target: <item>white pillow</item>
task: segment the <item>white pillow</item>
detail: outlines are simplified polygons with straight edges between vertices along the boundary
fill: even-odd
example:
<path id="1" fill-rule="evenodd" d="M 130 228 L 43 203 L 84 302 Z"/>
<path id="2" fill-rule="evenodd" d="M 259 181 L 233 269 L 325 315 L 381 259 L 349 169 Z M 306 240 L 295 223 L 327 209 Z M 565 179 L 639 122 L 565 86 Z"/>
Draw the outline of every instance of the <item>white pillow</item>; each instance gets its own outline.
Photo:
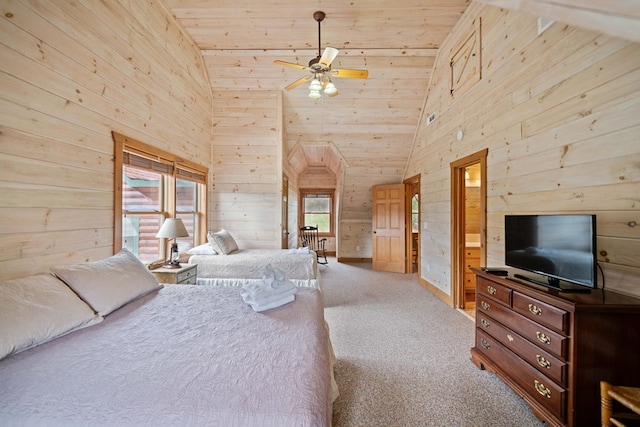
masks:
<path id="1" fill-rule="evenodd" d="M 209 243 L 205 243 L 207 244 L 200 245 L 192 248 L 187 251 L 188 254 L 195 255 L 217 255 L 217 253 Z"/>
<path id="2" fill-rule="evenodd" d="M 53 272 L 69 286 L 101 316 L 105 316 L 127 303 L 158 289 L 162 287 L 155 278 L 135 255 L 123 248 L 119 253 L 103 260 L 54 268 Z"/>
<path id="3" fill-rule="evenodd" d="M 207 235 L 208 243 L 216 254 L 221 254 L 222 252 L 218 245 L 215 241 L 213 236 L 215 232 L 209 231 L 208 230 Z"/>
<path id="4" fill-rule="evenodd" d="M 239 249 L 234 239 L 228 231 L 221 229 L 220 231 L 212 234 L 208 233 L 211 237 L 213 242 L 217 245 L 219 249 L 217 252 L 227 255 L 236 251 Z"/>
<path id="5" fill-rule="evenodd" d="M 39 274 L 32 276 L 11 280 L 0 283 L 0 359 L 38 345 L 75 330 L 100 322 L 102 319 L 67 286 L 61 280 L 50 274 Z"/>

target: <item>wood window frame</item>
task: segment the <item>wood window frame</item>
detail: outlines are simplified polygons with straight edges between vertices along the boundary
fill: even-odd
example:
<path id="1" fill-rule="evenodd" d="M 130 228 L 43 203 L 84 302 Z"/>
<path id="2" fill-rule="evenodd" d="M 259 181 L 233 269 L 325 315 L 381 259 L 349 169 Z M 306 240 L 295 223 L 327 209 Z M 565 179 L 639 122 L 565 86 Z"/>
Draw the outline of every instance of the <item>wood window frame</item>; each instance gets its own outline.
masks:
<path id="1" fill-rule="evenodd" d="M 122 247 L 123 181 L 123 169 L 127 152 L 149 159 L 159 165 L 167 165 L 158 172 L 171 177 L 165 190 L 166 198 L 163 204 L 164 210 L 158 213 L 165 215 L 166 218 L 176 217 L 176 194 L 175 187 L 177 179 L 193 181 L 204 186 L 198 197 L 197 210 L 201 213 L 197 225 L 197 233 L 194 237 L 194 243 L 199 244 L 207 241 L 208 210 L 207 206 L 208 168 L 182 158 L 178 156 L 116 132 L 112 132 L 114 143 L 114 221 L 113 252 L 117 253 Z"/>
<path id="2" fill-rule="evenodd" d="M 329 233 L 318 232 L 319 237 L 335 237 L 335 191 L 332 189 L 299 189 L 299 194 L 300 200 L 298 212 L 298 223 L 300 227 L 304 226 L 305 224 L 304 220 L 305 216 L 304 205 L 305 196 L 309 194 L 328 194 L 330 197 L 330 229 Z"/>

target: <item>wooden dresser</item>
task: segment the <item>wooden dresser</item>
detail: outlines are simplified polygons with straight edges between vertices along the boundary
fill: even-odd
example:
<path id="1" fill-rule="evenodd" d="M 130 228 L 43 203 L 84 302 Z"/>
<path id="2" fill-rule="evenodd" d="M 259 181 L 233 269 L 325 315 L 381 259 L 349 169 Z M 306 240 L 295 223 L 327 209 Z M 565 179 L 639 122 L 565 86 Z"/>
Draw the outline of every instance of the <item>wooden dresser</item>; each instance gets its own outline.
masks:
<path id="1" fill-rule="evenodd" d="M 640 386 L 640 366 L 638 354 L 640 347 L 640 300 L 598 289 L 587 293 L 560 293 L 542 286 L 525 284 L 509 278 L 492 275 L 473 268 L 477 280 L 475 345 L 471 350 L 471 359 L 479 368 L 494 372 L 517 394 L 525 400 L 536 415 L 550 426 L 600 426 L 600 380 L 631 386 Z"/>

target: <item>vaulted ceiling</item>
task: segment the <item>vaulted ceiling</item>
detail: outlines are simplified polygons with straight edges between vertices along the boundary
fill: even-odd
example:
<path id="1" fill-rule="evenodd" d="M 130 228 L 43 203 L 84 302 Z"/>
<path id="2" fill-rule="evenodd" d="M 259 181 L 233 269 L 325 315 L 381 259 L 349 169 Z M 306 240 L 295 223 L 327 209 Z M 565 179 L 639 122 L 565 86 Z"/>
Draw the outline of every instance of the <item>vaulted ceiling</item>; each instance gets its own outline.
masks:
<path id="1" fill-rule="evenodd" d="M 467 0 L 257 0 L 165 0 L 166 4 L 201 49 L 213 90 L 281 90 L 309 71 L 273 64 L 276 59 L 305 65 L 318 55 L 318 25 L 312 16 L 317 9 L 327 13 L 322 25 L 322 49 L 329 45 L 340 50 L 332 68 L 368 69 L 369 79 L 334 79 L 340 95 L 315 101 L 309 98 L 306 84 L 283 94 L 286 155 L 299 169 L 307 165 L 336 172 L 336 160 L 345 165 L 344 194 L 357 216 L 368 211 L 369 195 L 366 190 L 375 184 L 401 182 L 418 123 L 438 49 L 471 1 Z M 499 7 L 504 7 L 640 41 L 640 11 L 635 0 L 478 0 Z M 343 219 L 351 214 L 343 212 Z"/>
<path id="2" fill-rule="evenodd" d="M 305 65 L 318 55 L 318 24 L 312 16 L 319 9 L 327 14 L 321 25 L 322 47 L 331 46 L 341 50 L 331 68 L 368 69 L 369 79 L 334 79 L 340 95 L 315 101 L 308 97 L 308 83 L 283 93 L 285 137 L 288 154 L 303 153 L 306 162 L 316 165 L 326 161 L 328 168 L 335 169 L 330 163 L 339 158 L 347 163 L 345 185 L 353 185 L 352 194 L 366 190 L 373 184 L 401 182 L 416 130 L 438 48 L 449 33 L 471 0 L 316 0 L 304 2 L 297 0 L 165 0 L 168 6 L 201 49 L 213 90 L 282 90 L 289 84 L 306 75 L 309 71 L 273 64 L 276 59 Z M 313 158 L 315 153 L 329 153 L 323 157 Z M 331 145 L 330 150 L 317 148 Z M 355 203 L 366 204 L 366 199 Z"/>

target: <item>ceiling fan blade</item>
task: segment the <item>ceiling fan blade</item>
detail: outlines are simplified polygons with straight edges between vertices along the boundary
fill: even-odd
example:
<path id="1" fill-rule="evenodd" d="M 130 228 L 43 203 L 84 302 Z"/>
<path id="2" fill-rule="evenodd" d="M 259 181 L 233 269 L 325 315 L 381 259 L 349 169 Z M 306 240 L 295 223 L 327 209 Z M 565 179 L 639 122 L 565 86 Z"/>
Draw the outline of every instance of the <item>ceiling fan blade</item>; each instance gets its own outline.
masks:
<path id="1" fill-rule="evenodd" d="M 290 84 L 283 89 L 287 90 L 291 90 L 295 88 L 312 79 L 313 77 L 312 75 L 308 75 L 306 76 L 301 78 Z"/>
<path id="2" fill-rule="evenodd" d="M 319 62 L 323 67 L 328 68 L 333 61 L 335 59 L 339 52 L 339 50 L 332 47 L 326 47 L 319 61 Z"/>
<path id="3" fill-rule="evenodd" d="M 303 65 L 297 64 L 279 60 L 275 60 L 274 63 L 277 64 L 285 66 L 287 66 L 299 69 L 307 69 L 308 67 Z"/>
<path id="4" fill-rule="evenodd" d="M 368 70 L 346 69 L 332 69 L 330 74 L 334 77 L 343 78 L 355 78 L 366 79 L 368 76 Z"/>

